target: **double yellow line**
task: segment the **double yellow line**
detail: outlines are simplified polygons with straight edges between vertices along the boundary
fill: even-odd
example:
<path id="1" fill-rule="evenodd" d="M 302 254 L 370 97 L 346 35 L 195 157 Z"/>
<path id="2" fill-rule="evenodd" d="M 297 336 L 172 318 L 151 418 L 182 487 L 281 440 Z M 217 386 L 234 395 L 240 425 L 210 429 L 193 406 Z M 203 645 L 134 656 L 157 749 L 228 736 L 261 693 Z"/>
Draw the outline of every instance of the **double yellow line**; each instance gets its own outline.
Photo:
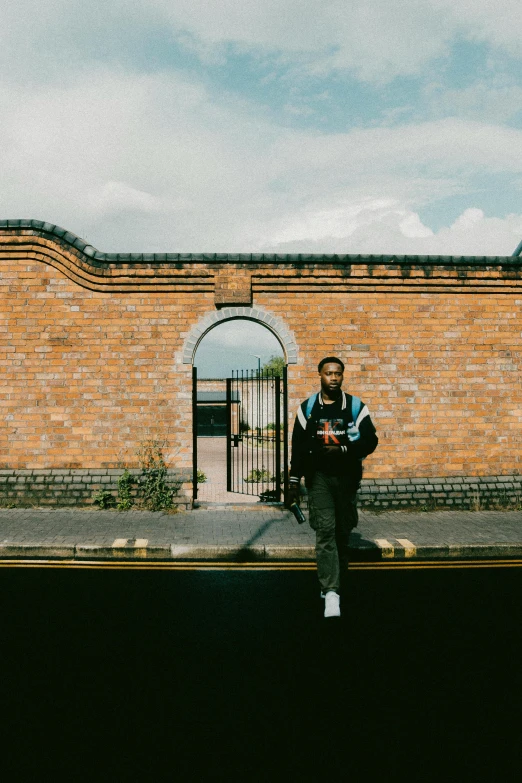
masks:
<path id="1" fill-rule="evenodd" d="M 315 570 L 316 566 L 315 562 L 265 562 L 188 561 L 126 561 L 109 560 L 105 561 L 85 560 L 54 560 L 50 559 L 0 560 L 0 568 L 53 568 L 60 569 L 67 568 L 81 570 L 89 569 L 108 570 L 170 570 L 183 571 L 206 570 L 255 570 L 278 571 L 302 571 Z M 414 570 L 478 568 L 511 568 L 522 567 L 522 559 L 452 560 L 409 560 L 395 559 L 372 562 L 362 562 L 350 563 L 349 570 L 354 571 L 381 570 Z"/>

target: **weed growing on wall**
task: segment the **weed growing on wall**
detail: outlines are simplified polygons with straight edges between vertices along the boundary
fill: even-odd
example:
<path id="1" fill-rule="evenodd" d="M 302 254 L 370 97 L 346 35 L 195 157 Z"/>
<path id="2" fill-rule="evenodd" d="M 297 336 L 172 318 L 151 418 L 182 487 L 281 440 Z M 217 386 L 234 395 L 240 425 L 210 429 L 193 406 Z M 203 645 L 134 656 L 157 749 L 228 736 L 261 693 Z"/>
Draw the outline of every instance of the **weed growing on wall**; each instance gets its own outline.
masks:
<path id="1" fill-rule="evenodd" d="M 124 473 L 118 478 L 118 497 L 117 508 L 121 511 L 129 510 L 133 506 L 135 501 L 132 495 L 132 489 L 135 483 L 135 479 L 129 472 L 127 468 L 125 468 Z"/>
<path id="2" fill-rule="evenodd" d="M 167 467 L 164 460 L 160 441 L 152 439 L 143 442 L 138 452 L 138 456 L 142 472 L 138 480 L 140 503 L 143 507 L 151 511 L 174 510 L 174 499 L 178 492 L 180 485 L 168 486 L 167 481 Z"/>
<path id="3" fill-rule="evenodd" d="M 99 506 L 100 509 L 104 510 L 112 508 L 116 505 L 116 499 L 113 494 L 109 491 L 105 489 L 101 489 L 94 495 L 93 499 L 94 503 Z"/>
<path id="4" fill-rule="evenodd" d="M 154 511 L 169 511 L 173 513 L 176 511 L 175 500 L 181 486 L 181 482 L 176 483 L 168 482 L 168 470 L 163 456 L 162 441 L 155 439 L 147 439 L 141 443 L 137 454 L 141 471 L 140 475 L 132 475 L 126 466 L 118 480 L 118 493 L 116 498 L 109 490 L 101 489 L 93 496 L 93 501 L 101 509 L 111 509 L 116 508 L 120 511 L 127 511 L 134 507 Z M 207 477 L 202 474 L 198 480 L 205 481 Z"/>

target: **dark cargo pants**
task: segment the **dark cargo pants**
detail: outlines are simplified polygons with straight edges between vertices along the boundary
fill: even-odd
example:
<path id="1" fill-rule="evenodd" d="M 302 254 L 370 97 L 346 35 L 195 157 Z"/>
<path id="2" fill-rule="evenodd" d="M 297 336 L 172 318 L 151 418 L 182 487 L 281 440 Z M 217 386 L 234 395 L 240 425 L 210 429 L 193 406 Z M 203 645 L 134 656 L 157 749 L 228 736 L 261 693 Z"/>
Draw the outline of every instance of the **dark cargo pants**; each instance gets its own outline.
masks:
<path id="1" fill-rule="evenodd" d="M 358 524 L 357 499 L 357 491 L 345 478 L 316 472 L 311 480 L 307 485 L 309 502 L 310 524 L 316 534 L 316 555 L 318 579 L 323 593 L 330 591 L 340 592 L 341 572 L 345 572 L 348 566 L 348 548 L 350 532 Z"/>

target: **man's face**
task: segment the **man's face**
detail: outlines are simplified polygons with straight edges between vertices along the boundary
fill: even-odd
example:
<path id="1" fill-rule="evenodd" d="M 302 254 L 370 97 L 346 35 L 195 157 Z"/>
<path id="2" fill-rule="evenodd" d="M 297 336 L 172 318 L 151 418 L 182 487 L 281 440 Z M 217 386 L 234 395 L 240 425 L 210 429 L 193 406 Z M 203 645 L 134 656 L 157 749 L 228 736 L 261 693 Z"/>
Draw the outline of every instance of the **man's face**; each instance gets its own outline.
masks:
<path id="1" fill-rule="evenodd" d="M 326 363 L 322 368 L 320 372 L 321 386 L 326 393 L 335 395 L 335 392 L 341 388 L 343 380 L 343 372 L 341 366 L 338 364 L 333 362 L 331 363 Z"/>

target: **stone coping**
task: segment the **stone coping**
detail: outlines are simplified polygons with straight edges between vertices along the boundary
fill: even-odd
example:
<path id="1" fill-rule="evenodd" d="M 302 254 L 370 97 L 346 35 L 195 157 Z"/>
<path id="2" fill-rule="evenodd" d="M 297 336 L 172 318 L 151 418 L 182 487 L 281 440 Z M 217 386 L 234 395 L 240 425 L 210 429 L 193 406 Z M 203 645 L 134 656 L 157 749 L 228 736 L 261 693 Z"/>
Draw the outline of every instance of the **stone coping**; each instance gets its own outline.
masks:
<path id="1" fill-rule="evenodd" d="M 70 231 L 49 222 L 32 219 L 0 219 L 0 231 L 25 232 L 50 236 L 68 244 L 87 257 L 92 264 L 97 265 L 126 263 L 131 264 L 199 263 L 210 264 L 214 263 L 223 264 L 233 263 L 248 264 L 288 264 L 292 265 L 307 264 L 374 264 L 436 266 L 484 266 L 497 265 L 515 267 L 522 267 L 522 257 L 518 247 L 511 256 L 464 256 L 380 254 L 305 254 L 245 253 L 109 253 L 101 252 Z"/>

